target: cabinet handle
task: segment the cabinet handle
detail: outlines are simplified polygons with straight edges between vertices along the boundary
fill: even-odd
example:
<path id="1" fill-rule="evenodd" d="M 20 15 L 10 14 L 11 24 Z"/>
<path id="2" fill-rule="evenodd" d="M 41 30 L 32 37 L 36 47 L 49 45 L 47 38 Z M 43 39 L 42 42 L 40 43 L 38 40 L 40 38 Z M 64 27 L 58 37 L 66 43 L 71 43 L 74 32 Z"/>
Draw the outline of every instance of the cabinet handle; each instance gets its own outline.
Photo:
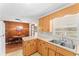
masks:
<path id="1" fill-rule="evenodd" d="M 41 45 L 41 44 L 40 43 L 40 45 Z"/>

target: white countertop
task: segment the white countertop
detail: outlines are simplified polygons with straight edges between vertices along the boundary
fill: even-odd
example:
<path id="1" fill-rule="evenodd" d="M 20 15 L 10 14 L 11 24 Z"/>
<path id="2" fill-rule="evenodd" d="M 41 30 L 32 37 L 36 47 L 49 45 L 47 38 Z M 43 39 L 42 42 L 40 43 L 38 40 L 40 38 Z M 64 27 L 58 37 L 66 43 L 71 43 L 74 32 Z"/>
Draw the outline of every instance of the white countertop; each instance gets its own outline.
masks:
<path id="1" fill-rule="evenodd" d="M 24 37 L 22 38 L 24 42 L 25 41 L 31 40 L 38 37 L 28 36 L 30 37 Z"/>
<path id="2" fill-rule="evenodd" d="M 75 53 L 76 51 L 72 49 L 65 47 L 55 43 L 53 43 L 46 39 L 38 37 L 39 38 L 42 40 L 43 40 L 49 43 L 57 46 L 68 50 Z"/>
<path id="3" fill-rule="evenodd" d="M 53 39 L 51 39 L 49 40 L 45 38 L 39 37 L 34 37 L 28 36 L 30 37 L 23 37 L 23 41 L 31 40 L 35 38 L 37 38 L 41 40 L 43 40 L 49 43 L 57 46 L 65 49 L 72 52 L 77 53 L 75 54 L 79 55 L 79 47 L 77 47 L 78 49 L 77 48 L 78 51 L 65 47 L 58 44 L 56 44 L 49 41 Z"/>

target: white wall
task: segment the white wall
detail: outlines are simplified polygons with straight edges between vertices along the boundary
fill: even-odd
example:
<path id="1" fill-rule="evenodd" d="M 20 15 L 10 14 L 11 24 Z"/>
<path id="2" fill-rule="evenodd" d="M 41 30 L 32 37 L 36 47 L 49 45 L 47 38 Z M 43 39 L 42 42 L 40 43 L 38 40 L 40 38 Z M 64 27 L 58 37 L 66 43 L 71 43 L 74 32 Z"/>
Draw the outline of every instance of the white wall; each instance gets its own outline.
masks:
<path id="1" fill-rule="evenodd" d="M 60 28 L 63 27 L 68 27 L 77 26 L 78 24 L 77 23 L 77 19 L 75 18 L 78 18 L 74 15 L 68 15 L 66 16 L 54 19 L 53 22 L 53 24 L 55 28 L 60 27 Z"/>
<path id="2" fill-rule="evenodd" d="M 3 21 L 0 21 L 0 56 L 5 55 L 5 25 Z"/>
<path id="3" fill-rule="evenodd" d="M 6 18 L 2 17 L 0 20 L 5 21 L 10 21 L 23 22 L 28 23 L 37 24 L 38 22 L 38 18 L 18 18 L 16 17 L 12 18 L 14 17 L 10 18 Z M 20 19 L 21 20 L 16 20 L 16 19 Z"/>

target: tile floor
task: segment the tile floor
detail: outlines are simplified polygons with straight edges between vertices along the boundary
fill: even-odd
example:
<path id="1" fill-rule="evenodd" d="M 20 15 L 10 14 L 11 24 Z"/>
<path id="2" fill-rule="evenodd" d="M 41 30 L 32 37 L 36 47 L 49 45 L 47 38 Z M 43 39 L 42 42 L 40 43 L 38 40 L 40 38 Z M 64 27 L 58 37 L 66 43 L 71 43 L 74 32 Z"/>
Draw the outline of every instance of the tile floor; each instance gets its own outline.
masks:
<path id="1" fill-rule="evenodd" d="M 35 54 L 31 55 L 32 56 L 42 56 L 38 53 L 33 53 Z"/>
<path id="2" fill-rule="evenodd" d="M 6 56 L 24 56 L 22 54 L 22 50 L 21 49 L 14 52 L 8 53 L 7 52 Z"/>
<path id="3" fill-rule="evenodd" d="M 21 48 L 20 50 L 18 50 L 14 52 L 9 53 L 5 56 L 23 56 Z M 35 54 L 31 55 L 32 56 L 42 56 L 38 53 L 33 53 Z"/>

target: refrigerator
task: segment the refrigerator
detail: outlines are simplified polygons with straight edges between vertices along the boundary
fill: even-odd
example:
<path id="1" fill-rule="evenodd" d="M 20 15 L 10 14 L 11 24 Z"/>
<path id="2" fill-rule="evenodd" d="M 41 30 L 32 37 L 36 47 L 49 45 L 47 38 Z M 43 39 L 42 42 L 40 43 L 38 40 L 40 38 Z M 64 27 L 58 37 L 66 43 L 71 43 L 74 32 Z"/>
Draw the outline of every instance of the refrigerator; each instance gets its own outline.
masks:
<path id="1" fill-rule="evenodd" d="M 6 55 L 5 54 L 5 23 L 2 21 L 0 21 L 0 56 Z"/>
<path id="2" fill-rule="evenodd" d="M 30 36 L 35 37 L 36 36 L 37 38 L 37 25 L 35 24 L 30 24 Z"/>

